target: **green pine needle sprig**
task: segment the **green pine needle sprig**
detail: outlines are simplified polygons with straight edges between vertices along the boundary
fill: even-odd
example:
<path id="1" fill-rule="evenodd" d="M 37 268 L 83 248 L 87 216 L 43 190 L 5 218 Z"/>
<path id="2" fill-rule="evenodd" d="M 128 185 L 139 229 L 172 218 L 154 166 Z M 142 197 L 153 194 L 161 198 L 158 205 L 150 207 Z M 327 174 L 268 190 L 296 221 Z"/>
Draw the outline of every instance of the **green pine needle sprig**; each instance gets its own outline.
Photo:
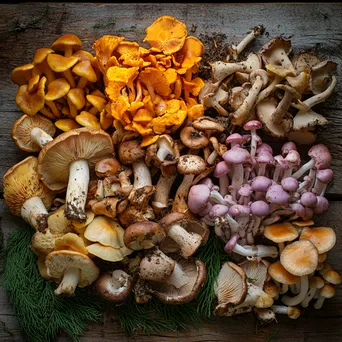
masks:
<path id="1" fill-rule="evenodd" d="M 1 270 L 2 285 L 5 289 L 12 305 L 19 323 L 28 341 L 37 342 L 45 342 L 54 341 L 57 335 L 62 331 L 66 334 L 74 341 L 78 341 L 79 336 L 84 332 L 89 322 L 101 322 L 102 320 L 105 303 L 100 299 L 94 296 L 90 296 L 87 289 L 77 289 L 74 297 L 61 297 L 54 294 L 55 286 L 54 284 L 42 278 L 38 270 L 36 257 L 30 249 L 31 239 L 34 232 L 31 228 L 23 227 L 24 228 L 14 232 L 9 237 L 6 247 L 2 247 L 0 259 L 4 261 Z"/>

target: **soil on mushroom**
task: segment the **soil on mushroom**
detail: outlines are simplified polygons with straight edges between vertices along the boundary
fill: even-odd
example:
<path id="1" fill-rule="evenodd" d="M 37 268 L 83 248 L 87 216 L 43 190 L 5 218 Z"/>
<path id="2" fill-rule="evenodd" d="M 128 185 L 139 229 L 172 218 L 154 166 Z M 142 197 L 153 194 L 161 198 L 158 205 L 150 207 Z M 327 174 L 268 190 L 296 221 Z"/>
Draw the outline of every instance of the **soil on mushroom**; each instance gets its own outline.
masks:
<path id="1" fill-rule="evenodd" d="M 200 34 L 199 38 L 205 47 L 202 55 L 202 59 L 199 70 L 199 76 L 203 79 L 210 79 L 210 67 L 209 63 L 219 60 L 225 61 L 228 54 L 228 49 L 229 45 L 227 41 L 227 36 L 222 33 L 215 33 L 215 32 L 209 35 L 207 34 Z"/>

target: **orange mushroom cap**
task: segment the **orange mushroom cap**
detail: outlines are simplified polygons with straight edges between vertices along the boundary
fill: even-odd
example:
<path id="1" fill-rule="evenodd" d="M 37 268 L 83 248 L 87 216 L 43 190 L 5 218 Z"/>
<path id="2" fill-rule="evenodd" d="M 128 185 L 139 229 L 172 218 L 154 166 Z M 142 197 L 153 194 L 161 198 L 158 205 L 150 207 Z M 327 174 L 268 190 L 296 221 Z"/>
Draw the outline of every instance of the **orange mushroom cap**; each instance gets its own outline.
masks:
<path id="1" fill-rule="evenodd" d="M 197 38 L 192 36 L 188 36 L 185 41 L 184 45 L 180 51 L 176 53 L 176 60 L 181 61 L 180 64 L 180 69 L 177 70 L 178 73 L 183 74 L 189 69 L 191 69 L 193 66 L 198 65 L 202 58 L 201 56 L 204 50 L 204 46 L 201 41 Z"/>
<path id="2" fill-rule="evenodd" d="M 28 83 L 32 76 L 32 70 L 34 67 L 34 65 L 32 64 L 26 64 L 21 66 L 20 66 L 13 69 L 11 75 L 11 81 L 16 84 L 20 86 Z"/>
<path id="3" fill-rule="evenodd" d="M 79 115 L 76 116 L 75 120 L 82 126 L 90 128 L 101 128 L 100 122 L 99 122 L 97 117 L 86 111 L 82 111 Z"/>
<path id="4" fill-rule="evenodd" d="M 299 233 L 295 226 L 294 226 L 289 222 L 284 222 L 282 223 L 276 223 L 265 227 L 264 232 L 264 236 L 268 239 L 276 243 L 279 243 L 291 241 L 295 240 L 299 235 Z"/>
<path id="5" fill-rule="evenodd" d="M 53 50 L 49 48 L 40 48 L 36 50 L 33 60 L 33 63 L 34 65 L 42 63 L 47 57 L 50 54 L 54 53 L 54 50 Z"/>
<path id="6" fill-rule="evenodd" d="M 150 45 L 150 46 L 158 49 L 168 56 L 180 50 L 184 45 L 187 34 L 187 29 L 185 24 L 179 21 L 173 17 L 165 15 L 160 17 L 153 22 L 146 30 L 146 36 L 143 41 L 147 41 Z"/>
<path id="7" fill-rule="evenodd" d="M 82 45 L 82 41 L 74 34 L 65 34 L 60 37 L 53 43 L 52 42 L 51 48 L 57 51 L 61 51 L 66 52 L 68 49 L 75 50 L 75 51 L 81 49 Z"/>
<path id="8" fill-rule="evenodd" d="M 73 56 L 67 57 L 62 56 L 57 54 L 49 54 L 47 57 L 47 61 L 49 66 L 53 71 L 58 72 L 62 72 L 66 71 L 71 68 L 78 62 L 78 58 Z"/>
<path id="9" fill-rule="evenodd" d="M 86 78 L 88 81 L 92 82 L 96 82 L 97 80 L 97 76 L 93 67 L 90 61 L 86 60 L 78 63 L 73 67 L 72 72 L 79 76 Z"/>
<path id="10" fill-rule="evenodd" d="M 59 78 L 49 83 L 47 87 L 47 92 L 44 98 L 48 101 L 54 101 L 64 96 L 69 92 L 70 88 L 70 86 L 68 82 L 63 78 Z"/>
<path id="11" fill-rule="evenodd" d="M 76 57 L 80 61 L 88 61 L 93 62 L 95 61 L 95 57 L 89 52 L 84 50 L 79 50 L 75 52 L 74 52 L 72 56 Z"/>
<path id="12" fill-rule="evenodd" d="M 121 82 L 127 84 L 131 82 L 137 77 L 139 72 L 139 68 L 135 67 L 127 68 L 115 66 L 108 68 L 106 75 L 108 81 Z"/>
<path id="13" fill-rule="evenodd" d="M 67 132 L 73 129 L 76 129 L 82 127 L 77 122 L 71 119 L 60 119 L 55 122 L 55 126 L 59 129 L 65 132 Z"/>
<path id="14" fill-rule="evenodd" d="M 170 86 L 164 74 L 159 70 L 155 68 L 149 67 L 147 67 L 147 68 L 140 72 L 139 77 L 140 81 L 145 84 L 148 89 L 152 87 L 154 91 L 161 95 L 166 97 L 170 95 L 171 91 Z"/>
<path id="15" fill-rule="evenodd" d="M 84 90 L 80 88 L 72 88 L 74 89 L 70 89 L 67 95 L 68 100 L 70 100 L 77 110 L 81 110 L 84 106 L 86 101 L 85 98 Z"/>
<path id="16" fill-rule="evenodd" d="M 34 115 L 44 107 L 45 99 L 45 91 L 46 77 L 42 77 L 39 82 L 37 89 L 33 92 L 28 92 L 28 85 L 25 84 L 20 86 L 17 92 L 16 97 L 16 103 L 20 109 L 26 114 L 30 115 Z"/>

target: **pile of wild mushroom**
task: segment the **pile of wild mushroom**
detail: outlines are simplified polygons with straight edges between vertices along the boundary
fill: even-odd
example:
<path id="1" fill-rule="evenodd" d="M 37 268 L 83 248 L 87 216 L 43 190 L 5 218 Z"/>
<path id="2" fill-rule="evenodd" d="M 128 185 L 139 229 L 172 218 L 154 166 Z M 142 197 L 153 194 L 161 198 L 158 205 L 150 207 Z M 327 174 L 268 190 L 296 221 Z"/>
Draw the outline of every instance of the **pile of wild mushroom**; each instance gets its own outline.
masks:
<path id="1" fill-rule="evenodd" d="M 311 108 L 326 100 L 332 93 L 336 84 L 336 78 L 333 74 L 336 70 L 336 63 L 329 60 L 324 60 L 310 52 L 304 51 L 293 54 L 290 39 L 281 36 L 273 38 L 269 41 L 257 52 L 251 52 L 245 57 L 244 52 L 250 42 L 262 34 L 264 29 L 261 25 L 252 30 L 237 46 L 232 46 L 225 61 L 215 61 L 210 64 L 211 72 L 211 79 L 207 80 L 199 95 L 200 102 L 204 105 L 205 109 L 214 108 L 218 114 L 230 118 L 233 126 L 242 126 L 248 121 L 257 119 L 262 123 L 264 131 L 277 138 L 287 138 L 292 141 L 302 144 L 313 144 L 316 139 L 318 129 L 327 125 L 328 121 L 325 117 Z"/>
<path id="2" fill-rule="evenodd" d="M 275 156 L 271 146 L 263 142 L 257 131 L 263 129 L 275 136 L 296 140 L 296 132 L 304 130 L 304 137 L 312 136 L 312 127 L 318 124 L 320 115 L 309 109 L 329 96 L 335 84 L 334 63 L 320 61 L 307 54 L 298 55 L 292 62 L 287 58 L 288 40 L 277 37 L 261 49 L 260 55 L 252 52 L 244 62 L 216 62 L 212 64 L 213 78 L 205 83 L 196 76 L 204 47 L 197 38 L 187 35 L 186 25 L 169 16 L 162 16 L 146 29 L 150 49 L 116 36 L 103 36 L 94 43 L 95 57 L 80 49 L 82 44 L 75 35 L 64 35 L 48 49 L 38 49 L 33 63 L 13 70 L 12 79 L 19 87 L 16 100 L 24 115 L 15 122 L 12 129 L 12 138 L 19 148 L 28 152 L 38 152 L 38 156 L 30 156 L 8 170 L 3 178 L 5 201 L 11 213 L 24 219 L 35 231 L 31 243 L 41 277 L 56 283 L 55 295 L 73 296 L 77 287 L 92 286 L 106 301 L 123 304 L 131 294 L 137 303 L 146 303 L 153 298 L 167 304 L 184 304 L 195 299 L 206 280 L 206 265 L 195 256 L 199 248 L 206 248 L 210 233 L 225 241 L 225 250 L 232 258 L 223 264 L 215 282 L 216 315 L 230 316 L 254 310 L 262 321 L 273 321 L 276 313 L 286 313 L 293 319 L 300 315 L 297 305 L 308 306 L 313 297 L 318 298 L 314 305 L 318 309 L 334 292 L 334 286 L 341 282 L 340 277 L 325 261 L 336 240 L 333 228 L 313 226 L 312 216 L 329 210 L 325 192 L 333 177 L 332 158 L 327 147 L 321 144 L 313 145 L 308 152 L 310 160 L 303 163 L 295 142 L 284 142 L 280 153 Z M 260 27 L 230 51 L 237 59 L 244 47 L 262 31 Z M 204 115 L 204 108 L 214 107 L 222 115 L 214 118 Z M 231 124 L 243 126 L 245 132 L 230 134 Z M 300 110 L 293 120 L 287 111 L 291 106 Z M 236 81 L 241 83 L 227 91 L 221 85 Z M 227 102 L 234 111 L 231 115 L 222 105 Z M 278 104 L 276 89 L 285 91 Z M 301 95 L 315 94 L 304 101 Z M 54 51 L 64 51 L 64 57 Z M 275 302 L 279 296 L 282 304 Z M 266 69 L 262 69 L 261 57 Z M 307 123 L 313 118 L 315 124 Z"/>

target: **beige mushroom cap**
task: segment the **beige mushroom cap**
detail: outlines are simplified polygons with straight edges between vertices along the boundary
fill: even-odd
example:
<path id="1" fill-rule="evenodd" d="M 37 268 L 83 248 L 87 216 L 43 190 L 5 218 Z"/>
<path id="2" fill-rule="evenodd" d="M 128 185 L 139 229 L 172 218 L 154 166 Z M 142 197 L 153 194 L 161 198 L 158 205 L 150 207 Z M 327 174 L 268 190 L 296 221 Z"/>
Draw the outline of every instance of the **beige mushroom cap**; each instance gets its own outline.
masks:
<path id="1" fill-rule="evenodd" d="M 295 240 L 299 235 L 299 233 L 296 227 L 289 222 L 284 222 L 282 223 L 276 223 L 265 227 L 264 234 L 265 237 L 270 240 L 276 243 L 286 242 Z"/>
<path id="2" fill-rule="evenodd" d="M 217 298 L 218 304 L 215 309 L 215 315 L 222 315 L 228 310 L 229 306 L 233 305 L 237 305 L 243 302 L 246 297 L 247 293 L 247 288 L 246 275 L 244 271 L 237 265 L 231 262 L 225 262 L 222 266 L 219 274 L 215 283 L 215 294 Z"/>
<path id="3" fill-rule="evenodd" d="M 21 208 L 25 201 L 33 197 L 39 196 L 48 210 L 51 206 L 55 197 L 55 193 L 51 191 L 39 181 L 38 172 L 37 174 L 38 159 L 33 156 L 29 156 L 9 169 L 7 171 L 3 177 L 4 197 L 8 208 L 13 215 L 21 216 Z"/>
<path id="4" fill-rule="evenodd" d="M 248 282 L 258 287 L 263 288 L 264 285 L 267 279 L 268 266 L 263 263 L 263 261 L 250 260 L 246 260 L 239 264 L 239 265 L 244 272 L 245 272 L 247 279 Z"/>
<path id="5" fill-rule="evenodd" d="M 180 156 L 180 157 L 178 161 L 177 168 L 180 173 L 184 175 L 188 175 L 192 174 L 197 175 L 206 170 L 206 164 L 204 160 L 200 157 L 196 155 L 187 154 Z"/>
<path id="6" fill-rule="evenodd" d="M 272 279 L 283 284 L 290 285 L 296 284 L 300 279 L 299 276 L 294 275 L 287 271 L 280 262 L 279 260 L 274 263 L 270 265 L 268 269 L 268 273 L 271 277 Z"/>
<path id="7" fill-rule="evenodd" d="M 83 240 L 81 237 L 74 233 L 67 233 L 62 236 L 57 238 L 55 241 L 55 250 L 73 250 L 83 254 L 88 254 L 88 250 L 87 250 Z"/>
<path id="8" fill-rule="evenodd" d="M 308 240 L 312 242 L 318 250 L 319 254 L 321 254 L 325 253 L 329 251 L 335 246 L 336 242 L 336 234 L 334 230 L 332 228 L 328 227 L 304 227 L 302 231 L 299 239 L 302 240 Z"/>
<path id="9" fill-rule="evenodd" d="M 32 237 L 31 242 L 31 246 L 36 254 L 45 255 L 47 255 L 54 250 L 56 242 L 56 240 L 62 236 L 63 236 L 63 233 L 57 233 L 51 232 L 48 228 L 44 233 L 42 232 L 37 231 Z"/>
<path id="10" fill-rule="evenodd" d="M 165 238 L 166 234 L 164 230 L 158 223 L 150 221 L 145 221 L 143 222 L 137 222 L 131 225 L 125 229 L 124 236 L 124 241 L 126 246 L 131 249 L 135 250 L 148 249 L 153 247 L 157 245 Z"/>
<path id="11" fill-rule="evenodd" d="M 89 257 L 81 253 L 75 251 L 66 250 L 54 251 L 47 255 L 45 263 L 47 268 L 47 272 L 50 277 L 57 278 L 63 278 L 64 271 L 69 268 L 75 268 L 80 270 L 80 276 L 78 284 L 79 287 L 85 287 L 89 285 L 97 279 L 99 275 L 99 269 Z"/>
<path id="12" fill-rule="evenodd" d="M 283 266 L 286 270 L 292 274 L 299 276 L 308 275 L 315 271 L 317 267 L 318 263 L 318 251 L 314 244 L 310 241 L 306 240 L 299 240 L 287 245 L 282 252 L 280 256 L 280 261 Z"/>
<path id="13" fill-rule="evenodd" d="M 118 222 L 111 219 L 105 216 L 96 216 L 93 220 L 87 227 L 84 233 L 85 238 L 89 240 L 94 242 L 98 242 L 105 246 L 110 246 L 110 247 L 118 249 L 125 245 L 122 245 L 124 230 Z"/>
<path id="14" fill-rule="evenodd" d="M 55 135 L 56 129 L 55 125 L 48 119 L 38 114 L 32 116 L 25 114 L 18 119 L 14 122 L 12 127 L 11 134 L 13 140 L 16 145 L 22 150 L 29 152 L 39 152 L 41 149 L 39 145 L 32 140 L 31 136 L 31 132 L 33 128 L 37 127 L 41 129 L 45 132 L 52 137 Z"/>
<path id="15" fill-rule="evenodd" d="M 62 233 L 64 234 L 69 232 L 72 230 L 72 226 L 71 221 L 68 220 L 64 215 L 64 211 L 65 205 L 61 205 L 56 211 L 52 212 L 50 212 L 48 217 L 47 219 L 48 225 L 48 229 L 52 232 L 58 233 Z"/>
<path id="16" fill-rule="evenodd" d="M 122 261 L 125 256 L 130 255 L 133 251 L 124 246 L 118 249 L 110 246 L 105 246 L 99 243 L 94 243 L 87 246 L 86 247 L 88 251 L 88 253 L 101 259 L 106 261 L 115 262 Z"/>
<path id="17" fill-rule="evenodd" d="M 96 162 L 112 155 L 114 151 L 113 144 L 110 135 L 101 129 L 79 128 L 61 134 L 43 148 L 40 153 L 38 159 L 38 171 L 42 182 L 49 188 L 53 190 L 62 190 L 67 187 L 69 178 L 69 164 L 78 160 L 87 160 L 90 169 L 94 169 Z"/>

